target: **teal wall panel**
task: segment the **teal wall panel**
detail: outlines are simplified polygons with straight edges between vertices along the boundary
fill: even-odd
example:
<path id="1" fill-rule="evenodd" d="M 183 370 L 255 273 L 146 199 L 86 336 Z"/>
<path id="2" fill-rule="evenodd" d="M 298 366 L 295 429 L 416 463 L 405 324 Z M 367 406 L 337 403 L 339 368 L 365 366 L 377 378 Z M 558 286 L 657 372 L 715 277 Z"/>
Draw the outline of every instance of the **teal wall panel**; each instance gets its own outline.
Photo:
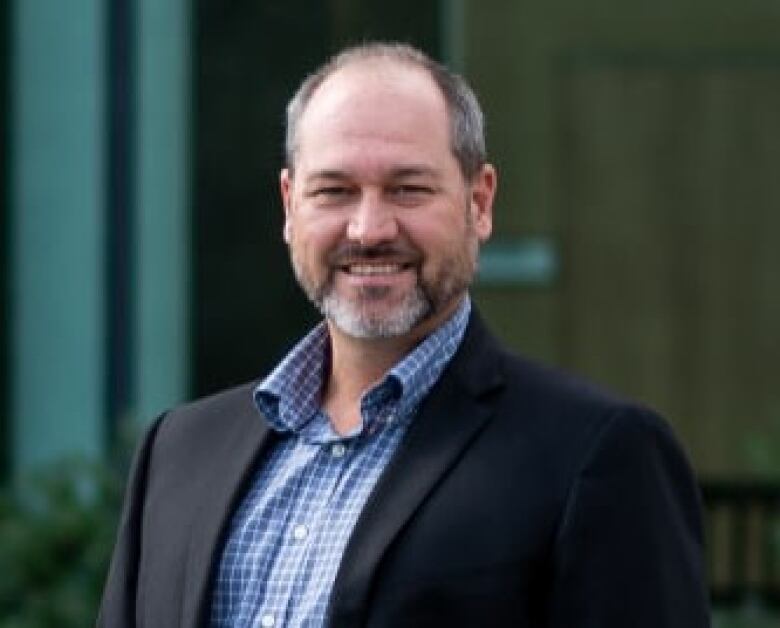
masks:
<path id="1" fill-rule="evenodd" d="M 11 275 L 11 423 L 14 467 L 19 471 L 70 453 L 97 454 L 103 447 L 103 340 L 104 336 L 102 255 L 103 233 L 102 197 L 103 167 L 103 3 L 96 0 L 76 0 L 61 3 L 42 0 L 26 0 L 15 4 L 12 20 L 12 74 Z"/>
<path id="2" fill-rule="evenodd" d="M 10 51 L 10 9 L 3 3 L 0 7 L 0 479 L 7 474 L 10 454 L 8 404 L 8 344 L 10 337 L 8 330 L 9 285 L 8 278 L 9 250 L 9 185 L 8 169 L 10 145 L 9 138 L 10 130 L 9 115 L 9 88 L 8 84 Z"/>
<path id="3" fill-rule="evenodd" d="M 189 379 L 190 233 L 189 158 L 191 70 L 189 1 L 185 0 L 138 0 L 138 84 L 136 228 L 137 235 L 136 268 L 136 401 L 134 411 L 138 420 L 145 421 L 187 396 Z"/>

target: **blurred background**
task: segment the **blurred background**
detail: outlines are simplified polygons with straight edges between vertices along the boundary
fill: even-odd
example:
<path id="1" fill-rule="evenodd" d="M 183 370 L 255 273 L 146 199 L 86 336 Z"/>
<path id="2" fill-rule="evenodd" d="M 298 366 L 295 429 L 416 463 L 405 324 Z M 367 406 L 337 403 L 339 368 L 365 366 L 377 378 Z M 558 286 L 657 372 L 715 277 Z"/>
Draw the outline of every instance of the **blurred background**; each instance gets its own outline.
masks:
<path id="1" fill-rule="evenodd" d="M 688 450 L 701 481 L 707 508 L 708 556 L 717 626 L 777 626 L 780 591 L 780 249 L 780 7 L 774 0 L 657 0 L 653 4 L 623 0 L 394 0 L 6 0 L 0 3 L 0 478 L 0 627 L 91 626 L 111 544 L 131 442 L 146 423 L 173 404 L 264 375 L 316 318 L 295 285 L 281 237 L 282 211 L 277 192 L 285 105 L 301 78 L 344 44 L 375 38 L 407 40 L 466 75 L 478 92 L 487 116 L 489 152 L 500 174 L 495 237 L 483 251 L 473 297 L 494 330 L 518 351 L 579 373 L 655 407 L 668 418 Z"/>

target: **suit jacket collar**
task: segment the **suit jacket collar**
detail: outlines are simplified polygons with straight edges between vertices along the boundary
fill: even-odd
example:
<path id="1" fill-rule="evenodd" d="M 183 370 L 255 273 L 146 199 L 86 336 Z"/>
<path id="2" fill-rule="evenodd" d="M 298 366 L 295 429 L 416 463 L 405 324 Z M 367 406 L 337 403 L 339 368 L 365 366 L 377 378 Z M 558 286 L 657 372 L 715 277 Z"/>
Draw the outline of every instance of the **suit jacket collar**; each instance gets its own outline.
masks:
<path id="1" fill-rule="evenodd" d="M 472 311 L 471 319 L 461 346 L 439 381 L 430 392 L 401 445 L 377 484 L 357 522 L 344 554 L 331 597 L 328 625 L 343 627 L 361 625 L 373 577 L 388 547 L 417 509 L 489 420 L 492 413 L 492 406 L 488 400 L 488 393 L 503 385 L 498 346 L 488 333 L 476 312 Z"/>

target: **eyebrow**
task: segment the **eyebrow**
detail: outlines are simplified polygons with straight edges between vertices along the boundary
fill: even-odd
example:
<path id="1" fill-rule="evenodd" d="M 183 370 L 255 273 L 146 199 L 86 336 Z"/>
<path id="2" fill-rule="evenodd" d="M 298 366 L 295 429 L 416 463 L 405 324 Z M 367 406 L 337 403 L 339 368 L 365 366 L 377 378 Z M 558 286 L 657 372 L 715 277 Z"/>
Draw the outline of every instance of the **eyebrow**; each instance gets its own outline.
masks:
<path id="1" fill-rule="evenodd" d="M 310 182 L 318 179 L 322 179 L 343 180 L 349 178 L 347 173 L 342 171 L 336 170 L 322 170 L 318 171 L 315 171 L 307 175 L 306 182 Z"/>
<path id="2" fill-rule="evenodd" d="M 415 165 L 413 166 L 408 166 L 395 169 L 391 171 L 391 176 L 394 178 L 401 178 L 417 176 L 429 176 L 435 178 L 439 178 L 440 174 L 439 171 L 431 167 L 423 165 Z"/>
<path id="3" fill-rule="evenodd" d="M 437 179 L 440 178 L 440 173 L 434 168 L 424 165 L 409 165 L 395 168 L 389 172 L 389 178 L 394 179 L 418 176 L 429 176 Z M 333 169 L 323 169 L 311 173 L 306 177 L 306 181 L 309 182 L 323 179 L 340 181 L 350 179 L 351 177 L 348 171 Z"/>

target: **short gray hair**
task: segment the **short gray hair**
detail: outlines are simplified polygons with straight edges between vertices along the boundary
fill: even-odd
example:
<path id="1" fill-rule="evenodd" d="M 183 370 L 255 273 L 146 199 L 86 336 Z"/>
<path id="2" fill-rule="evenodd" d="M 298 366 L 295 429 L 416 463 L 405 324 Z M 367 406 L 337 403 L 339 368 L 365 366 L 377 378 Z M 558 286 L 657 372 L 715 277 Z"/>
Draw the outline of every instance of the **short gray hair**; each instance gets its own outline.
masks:
<path id="1" fill-rule="evenodd" d="M 348 48 L 334 56 L 304 80 L 287 106 L 286 117 L 285 156 L 287 167 L 292 169 L 297 148 L 297 135 L 299 122 L 309 102 L 316 91 L 325 80 L 337 71 L 355 62 L 376 59 L 384 59 L 420 68 L 428 73 L 441 91 L 445 101 L 449 118 L 451 148 L 465 179 L 470 182 L 486 162 L 486 153 L 484 129 L 484 117 L 476 95 L 464 79 L 421 51 L 407 44 L 398 43 L 370 42 Z"/>

